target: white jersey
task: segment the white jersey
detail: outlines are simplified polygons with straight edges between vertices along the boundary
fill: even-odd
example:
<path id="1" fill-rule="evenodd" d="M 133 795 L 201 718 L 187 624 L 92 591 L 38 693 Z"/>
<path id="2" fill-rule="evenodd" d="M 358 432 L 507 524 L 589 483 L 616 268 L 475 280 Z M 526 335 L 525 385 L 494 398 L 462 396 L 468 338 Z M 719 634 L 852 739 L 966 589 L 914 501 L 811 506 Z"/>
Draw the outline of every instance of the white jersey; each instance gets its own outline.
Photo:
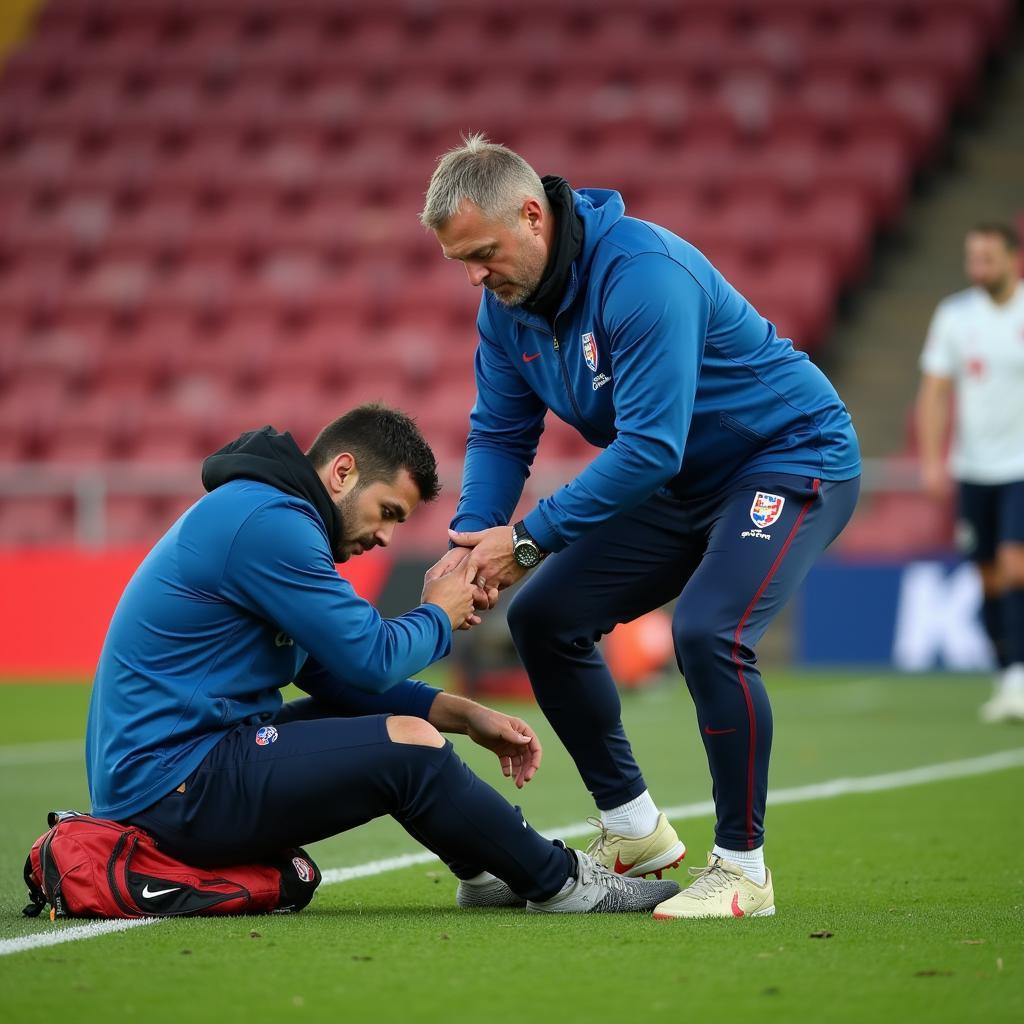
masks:
<path id="1" fill-rule="evenodd" d="M 950 466 L 953 477 L 966 482 L 993 484 L 1024 480 L 1024 285 L 1019 281 L 1011 300 L 998 306 L 983 288 L 975 287 L 950 295 L 939 304 L 932 320 L 921 360 L 923 373 L 955 380 L 956 412 Z"/>

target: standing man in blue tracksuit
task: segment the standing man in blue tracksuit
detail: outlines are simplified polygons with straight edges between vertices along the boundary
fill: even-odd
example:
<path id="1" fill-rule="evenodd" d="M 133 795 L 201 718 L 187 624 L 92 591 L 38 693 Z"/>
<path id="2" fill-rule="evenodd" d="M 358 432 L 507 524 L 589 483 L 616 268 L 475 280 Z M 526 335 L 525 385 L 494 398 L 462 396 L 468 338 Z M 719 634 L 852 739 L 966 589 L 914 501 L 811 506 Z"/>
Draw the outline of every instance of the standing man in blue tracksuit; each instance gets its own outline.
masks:
<path id="1" fill-rule="evenodd" d="M 389 543 L 398 525 L 439 491 L 435 457 L 412 420 L 397 410 L 366 404 L 328 424 L 305 454 L 290 436 L 269 428 L 248 432 L 204 461 L 202 482 L 209 492 L 179 518 L 141 563 L 117 605 L 101 652 L 89 708 L 86 754 L 93 815 L 138 825 L 177 859 L 206 866 L 262 860 L 390 814 L 417 840 L 438 854 L 459 878 L 456 900 L 461 907 L 526 906 L 542 913 L 649 910 L 679 888 L 673 883 L 618 878 L 585 855 L 539 836 L 516 809 L 466 767 L 440 732 L 462 733 L 499 755 L 504 773 L 522 787 L 539 768 L 541 748 L 528 724 L 408 678 L 448 653 L 453 628 L 476 623 L 468 564 L 427 583 L 417 608 L 386 620 L 337 573 L 335 564 Z M 154 914 L 172 911 L 175 889 L 143 894 Z M 280 690 L 292 680 L 309 696 L 284 704 Z"/>
<path id="2" fill-rule="evenodd" d="M 594 643 L 615 627 L 679 596 L 673 629 L 677 658 L 693 698 L 713 780 L 717 817 L 714 852 L 694 884 L 656 909 L 659 918 L 774 914 L 774 893 L 761 848 L 773 717 L 753 650 L 766 628 L 852 514 L 859 488 L 860 452 L 848 413 L 829 381 L 729 284 L 698 250 L 662 227 L 628 217 L 618 192 L 573 189 L 560 177 L 541 178 L 520 156 L 475 135 L 441 159 L 431 179 L 421 221 L 436 234 L 445 258 L 462 261 L 473 286 L 484 285 L 477 322 L 476 383 L 461 496 L 450 536 L 453 548 L 433 571 L 442 573 L 471 547 L 478 609 L 494 605 L 500 590 L 531 575 L 508 609 L 509 627 L 541 707 L 571 754 L 602 815 L 602 831 L 589 850 L 604 865 L 634 877 L 678 864 L 686 850 L 650 796 L 623 729 L 617 690 Z M 549 408 L 602 451 L 579 475 L 510 526 Z"/>

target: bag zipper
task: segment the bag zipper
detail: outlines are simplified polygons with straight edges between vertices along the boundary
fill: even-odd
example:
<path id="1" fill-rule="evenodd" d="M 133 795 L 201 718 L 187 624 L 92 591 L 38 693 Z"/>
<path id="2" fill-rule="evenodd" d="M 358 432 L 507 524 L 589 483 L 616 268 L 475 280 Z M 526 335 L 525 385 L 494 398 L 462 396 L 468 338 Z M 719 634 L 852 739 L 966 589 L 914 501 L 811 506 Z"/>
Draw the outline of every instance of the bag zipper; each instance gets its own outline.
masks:
<path id="1" fill-rule="evenodd" d="M 115 872 L 116 862 L 129 839 L 135 841 L 137 837 L 125 831 L 119 838 L 107 863 L 107 878 L 112 893 L 121 910 L 133 917 L 146 916 L 130 906 L 122 896 L 117 883 Z M 131 852 L 125 859 L 126 866 Z"/>
<path id="2" fill-rule="evenodd" d="M 67 916 L 62 894 L 62 879 L 59 873 L 59 869 L 50 856 L 50 848 L 56 829 L 54 828 L 40 846 L 39 852 L 43 891 L 51 905 L 50 919 L 62 918 Z"/>

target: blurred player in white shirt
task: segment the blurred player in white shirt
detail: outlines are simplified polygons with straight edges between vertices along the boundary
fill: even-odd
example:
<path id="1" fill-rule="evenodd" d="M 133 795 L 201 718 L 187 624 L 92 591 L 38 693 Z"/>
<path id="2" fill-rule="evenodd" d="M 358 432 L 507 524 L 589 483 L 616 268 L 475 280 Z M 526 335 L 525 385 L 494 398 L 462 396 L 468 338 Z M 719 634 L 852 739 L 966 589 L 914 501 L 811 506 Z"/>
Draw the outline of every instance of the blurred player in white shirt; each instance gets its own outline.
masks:
<path id="1" fill-rule="evenodd" d="M 994 694 L 979 710 L 983 721 L 1024 720 L 1024 288 L 1019 277 L 1020 236 L 1010 225 L 986 222 L 971 229 L 965 240 L 965 272 L 973 287 L 944 298 L 935 311 L 921 359 L 922 379 L 916 411 L 924 487 L 937 500 L 949 499 L 955 479 L 959 503 L 957 539 L 963 553 L 979 566 L 984 594 L 982 617 L 1000 667 Z M 944 450 L 951 396 L 956 390 L 952 449 L 947 467 Z"/>

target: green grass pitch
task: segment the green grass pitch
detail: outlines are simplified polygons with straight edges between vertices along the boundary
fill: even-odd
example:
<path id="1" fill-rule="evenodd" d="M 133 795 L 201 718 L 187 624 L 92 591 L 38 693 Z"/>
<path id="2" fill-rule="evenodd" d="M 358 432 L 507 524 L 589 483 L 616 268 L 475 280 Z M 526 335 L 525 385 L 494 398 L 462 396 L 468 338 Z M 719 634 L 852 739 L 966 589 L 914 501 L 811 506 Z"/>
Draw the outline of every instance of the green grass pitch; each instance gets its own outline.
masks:
<path id="1" fill-rule="evenodd" d="M 77 926 L 21 919 L 23 859 L 51 807 L 88 809 L 80 746 L 89 688 L 70 684 L 0 686 L 3 786 L 0 869 L 0 1014 L 6 1022 L 49 1021 L 61 1015 L 78 1022 L 267 1021 L 457 1022 L 519 1018 L 534 1021 L 871 1021 L 1024 1021 L 1024 768 L 1018 766 L 962 777 L 896 787 L 814 800 L 796 798 L 769 808 L 766 854 L 775 876 L 777 916 L 741 921 L 657 922 L 643 916 L 537 917 L 520 912 L 459 912 L 453 906 L 454 884 L 439 863 L 423 864 L 323 887 L 308 910 L 293 916 L 164 922 L 80 941 L 9 953 L 11 939 Z M 774 673 L 769 680 L 776 716 L 772 788 L 779 792 L 839 778 L 859 778 L 1024 749 L 1024 727 L 978 725 L 975 709 L 988 693 L 983 679 Z M 710 797 L 708 774 L 689 699 L 678 681 L 623 696 L 625 722 L 655 798 L 665 807 L 697 803 Z M 459 751 L 549 835 L 594 813 L 586 792 L 535 707 L 516 707 L 543 733 L 546 760 L 536 780 L 519 794 L 503 780 L 490 756 L 459 738 Z M 363 864 L 418 849 L 395 823 L 385 820 L 311 848 L 323 869 Z M 687 814 L 677 825 L 689 851 L 684 865 L 699 865 L 711 841 L 711 818 Z"/>

